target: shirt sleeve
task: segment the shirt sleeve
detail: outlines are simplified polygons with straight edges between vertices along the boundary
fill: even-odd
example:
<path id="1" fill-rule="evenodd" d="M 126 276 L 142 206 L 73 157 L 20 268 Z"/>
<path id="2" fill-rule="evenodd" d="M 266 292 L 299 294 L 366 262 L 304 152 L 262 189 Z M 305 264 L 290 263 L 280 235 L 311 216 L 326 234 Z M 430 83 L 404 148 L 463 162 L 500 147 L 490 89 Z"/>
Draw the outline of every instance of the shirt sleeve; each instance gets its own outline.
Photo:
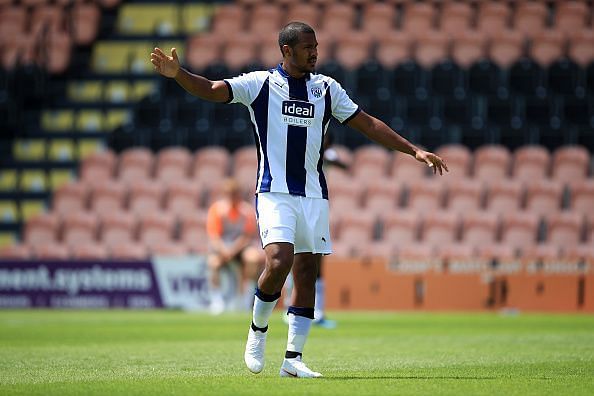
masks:
<path id="1" fill-rule="evenodd" d="M 263 81 L 261 73 L 257 72 L 250 72 L 239 76 L 224 80 L 229 89 L 229 99 L 226 103 L 240 103 L 246 106 L 248 106 L 255 100 L 262 85 Z"/>
<path id="2" fill-rule="evenodd" d="M 342 86 L 336 80 L 331 80 L 330 84 L 332 103 L 332 114 L 340 123 L 344 124 L 348 122 L 360 112 L 359 106 L 355 103 L 352 100 Z"/>

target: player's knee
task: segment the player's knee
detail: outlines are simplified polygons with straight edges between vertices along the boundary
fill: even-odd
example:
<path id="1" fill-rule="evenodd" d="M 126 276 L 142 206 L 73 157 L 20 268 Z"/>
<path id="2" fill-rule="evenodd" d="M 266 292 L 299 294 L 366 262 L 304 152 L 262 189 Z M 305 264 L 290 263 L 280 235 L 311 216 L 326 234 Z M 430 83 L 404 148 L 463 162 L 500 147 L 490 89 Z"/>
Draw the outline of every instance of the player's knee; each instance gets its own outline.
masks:
<path id="1" fill-rule="evenodd" d="M 267 252 L 266 263 L 266 269 L 272 273 L 286 276 L 289 272 L 291 268 L 293 261 L 293 252 L 288 249 L 282 248 L 268 248 L 266 254 Z"/>

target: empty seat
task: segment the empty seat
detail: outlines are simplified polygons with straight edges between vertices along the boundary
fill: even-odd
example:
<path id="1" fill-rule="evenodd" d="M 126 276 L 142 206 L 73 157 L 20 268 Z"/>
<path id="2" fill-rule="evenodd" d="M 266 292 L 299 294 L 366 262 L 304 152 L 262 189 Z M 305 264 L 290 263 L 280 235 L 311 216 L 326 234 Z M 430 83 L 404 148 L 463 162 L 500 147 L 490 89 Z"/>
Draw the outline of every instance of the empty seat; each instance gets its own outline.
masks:
<path id="1" fill-rule="evenodd" d="M 552 173 L 552 177 L 558 181 L 565 182 L 584 179 L 588 174 L 588 169 L 590 162 L 590 155 L 587 149 L 581 146 L 566 146 L 557 148 L 553 153 Z"/>
<path id="2" fill-rule="evenodd" d="M 160 242 L 167 242 L 172 240 L 175 223 L 175 219 L 173 215 L 169 213 L 157 212 L 147 212 L 139 215 L 139 241 L 149 247 Z"/>
<path id="3" fill-rule="evenodd" d="M 68 247 L 64 245 L 54 242 L 42 242 L 31 245 L 35 258 L 39 260 L 66 260 L 70 258 L 70 253 Z"/>
<path id="4" fill-rule="evenodd" d="M 33 217 L 26 222 L 25 229 L 24 240 L 29 245 L 33 245 L 39 243 L 43 243 L 56 241 L 58 239 L 60 223 L 56 214 L 44 213 Z"/>
<path id="5" fill-rule="evenodd" d="M 82 183 L 68 183 L 63 185 L 54 192 L 53 197 L 53 211 L 60 214 L 70 213 L 80 211 L 86 208 L 87 198 L 88 200 L 89 187 Z"/>
<path id="6" fill-rule="evenodd" d="M 62 219 L 63 223 L 62 242 L 67 245 L 70 246 L 93 242 L 96 238 L 98 226 L 98 219 L 96 215 L 88 212 L 72 212 L 70 213 L 65 213 Z"/>
<path id="7" fill-rule="evenodd" d="M 130 183 L 129 199 L 128 206 L 129 210 L 137 214 L 158 211 L 162 207 L 163 189 L 163 185 L 158 182 L 143 180 L 139 180 Z"/>
<path id="8" fill-rule="evenodd" d="M 17 206 L 17 202 L 12 200 L 0 200 L 0 223 L 10 223 L 19 221 L 19 215 Z"/>
<path id="9" fill-rule="evenodd" d="M 91 186 L 90 209 L 98 214 L 102 214 L 120 210 L 124 207 L 127 191 L 127 190 L 123 183 L 110 181 L 108 182 L 98 183 Z"/>
<path id="10" fill-rule="evenodd" d="M 594 179 L 591 178 L 583 180 L 570 182 L 570 207 L 572 211 L 585 215 L 594 211 Z"/>
<path id="11" fill-rule="evenodd" d="M 123 181 L 131 181 L 149 178 L 152 174 L 152 169 L 154 160 L 153 155 L 149 149 L 137 147 L 133 148 L 127 149 L 120 154 L 118 178 Z"/>
<path id="12" fill-rule="evenodd" d="M 106 260 L 109 256 L 108 249 L 104 246 L 96 243 L 92 243 L 86 242 L 87 243 L 74 244 L 70 246 L 71 255 L 73 259 L 82 260 Z"/>
<path id="13" fill-rule="evenodd" d="M 319 22 L 320 12 L 318 8 L 314 5 L 310 3 L 295 2 L 291 2 L 288 9 L 286 17 L 286 23 L 293 21 L 301 21 L 310 25 L 316 30 L 319 26 Z"/>
<path id="14" fill-rule="evenodd" d="M 560 257 L 560 247 L 553 244 L 540 243 L 529 247 L 528 247 L 522 251 L 522 259 L 527 267 L 530 271 L 545 269 L 540 267 L 547 263 L 558 262 Z"/>
<path id="15" fill-rule="evenodd" d="M 521 182 L 516 180 L 504 179 L 490 183 L 489 182 L 486 199 L 486 209 L 495 213 L 502 214 L 510 212 L 514 212 L 519 209 L 522 202 L 523 194 L 524 190 Z"/>
<path id="16" fill-rule="evenodd" d="M 18 244 L 11 244 L 9 245 L 0 247 L 0 260 L 28 260 L 31 256 L 31 252 L 30 248 L 26 245 Z"/>
<path id="17" fill-rule="evenodd" d="M 161 150 L 157 155 L 156 174 L 157 179 L 168 181 L 183 179 L 187 178 L 190 164 L 192 158 L 190 153 L 187 149 L 179 147 L 172 147 Z"/>
<path id="18" fill-rule="evenodd" d="M 197 212 L 192 212 L 185 215 L 180 218 L 180 240 L 188 247 L 191 252 L 200 253 L 204 253 L 207 251 L 208 243 L 208 238 L 206 230 L 206 223 L 207 215 L 206 211 L 195 211 Z"/>
<path id="19" fill-rule="evenodd" d="M 112 178 L 114 174 L 116 162 L 117 162 L 115 155 L 112 151 L 107 150 L 94 153 L 85 157 L 82 162 L 80 168 L 81 179 L 91 181 L 104 181 Z"/>
<path id="20" fill-rule="evenodd" d="M 458 213 L 446 212 L 439 212 L 429 213 L 425 212 L 423 216 L 423 221 L 421 237 L 421 242 L 438 247 L 453 243 L 457 238 L 460 220 Z"/>
<path id="21" fill-rule="evenodd" d="M 489 48 L 488 54 L 490 59 L 498 66 L 505 69 L 508 68 L 522 57 L 524 49 L 524 39 L 522 35 L 519 31 L 503 30 L 493 34 Z"/>
<path id="22" fill-rule="evenodd" d="M 561 248 L 567 248 L 571 246 L 575 246 L 579 244 L 581 240 L 581 234 L 583 222 L 583 216 L 579 213 L 575 212 L 563 211 L 558 213 L 554 213 L 547 217 L 547 243 L 552 244 Z"/>
<path id="23" fill-rule="evenodd" d="M 399 152 L 394 152 L 393 155 L 391 174 L 393 179 L 404 181 L 408 181 L 422 179 L 427 173 L 427 166 L 424 164 L 418 161 L 412 156 Z"/>
<path id="24" fill-rule="evenodd" d="M 481 182 L 476 180 L 464 178 L 455 178 L 447 181 L 447 193 L 446 208 L 450 211 L 458 213 L 472 212 L 480 209 L 482 205 L 483 193 L 483 186 Z"/>
<path id="25" fill-rule="evenodd" d="M 387 34 L 394 29 L 394 26 L 396 14 L 396 8 L 392 5 L 385 3 L 373 2 L 369 2 L 363 7 L 362 22 L 362 30 L 366 31 L 376 39 L 381 39 L 381 36 Z"/>
<path id="26" fill-rule="evenodd" d="M 363 183 L 367 186 L 365 193 L 365 210 L 374 212 L 378 214 L 387 212 L 394 210 L 400 201 L 401 189 L 402 185 L 393 182 L 393 180 L 384 177 L 380 178 L 375 178 L 375 177 Z"/>
<path id="27" fill-rule="evenodd" d="M 194 162 L 193 164 L 192 177 L 197 180 L 206 187 L 210 187 L 214 182 L 220 180 L 227 174 L 230 161 L 230 157 L 229 153 L 225 148 L 212 146 L 214 147 L 206 147 L 201 149 L 196 152 Z"/>
<path id="28" fill-rule="evenodd" d="M 546 68 L 550 66 L 555 61 L 561 58 L 564 54 L 565 42 L 564 34 L 560 31 L 554 30 L 546 30 L 534 35 L 529 53 L 530 57 L 538 63 L 541 67 Z"/>
<path id="29" fill-rule="evenodd" d="M 521 147 L 515 150 L 514 154 L 513 169 L 512 174 L 514 179 L 524 182 L 532 180 L 542 179 L 547 177 L 550 164 L 550 153 L 545 147 L 539 146 L 532 145 Z"/>
<path id="30" fill-rule="evenodd" d="M 557 3 L 555 15 L 555 28 L 566 33 L 574 32 L 582 29 L 586 27 L 588 14 L 592 12 L 591 11 L 585 2 L 577 1 L 563 1 Z"/>
<path id="31" fill-rule="evenodd" d="M 337 213 L 345 213 L 359 210 L 361 205 L 361 198 L 363 191 L 363 187 L 355 183 L 336 183 L 335 179 L 329 179 L 329 196 L 330 198 L 329 203 L 331 211 Z"/>
<path id="32" fill-rule="evenodd" d="M 402 29 L 408 34 L 413 36 L 432 29 L 435 23 L 436 13 L 436 7 L 427 3 L 416 2 L 414 3 L 410 3 L 406 5 L 402 19 Z"/>
<path id="33" fill-rule="evenodd" d="M 186 60 L 191 68 L 195 70 L 202 71 L 208 66 L 216 62 L 221 60 L 221 51 L 222 45 L 220 36 L 213 34 L 204 33 L 204 34 L 195 35 L 189 38 L 187 48 Z"/>
<path id="34" fill-rule="evenodd" d="M 361 252 L 362 247 L 373 239 L 376 218 L 375 213 L 363 211 L 357 212 L 341 213 L 340 220 L 340 228 L 337 240 L 337 243 L 344 244 L 350 246 L 350 252 L 355 255 Z"/>
<path id="35" fill-rule="evenodd" d="M 486 56 L 487 37 L 480 31 L 464 30 L 453 35 L 451 54 L 452 60 L 459 66 L 465 69 L 467 69 L 474 64 Z"/>
<path id="36" fill-rule="evenodd" d="M 259 38 L 253 35 L 245 33 L 237 36 L 233 36 L 227 40 L 223 53 L 222 59 L 225 64 L 232 72 L 237 73 L 251 64 L 257 62 L 258 55 L 257 54 L 257 49 L 259 45 Z"/>
<path id="37" fill-rule="evenodd" d="M 469 28 L 473 14 L 473 11 L 470 4 L 461 2 L 448 2 L 443 5 L 440 18 L 440 30 L 449 34 L 453 34 Z"/>
<path id="38" fill-rule="evenodd" d="M 470 211 L 462 214 L 462 233 L 461 242 L 473 247 L 477 247 L 495 243 L 497 238 L 499 219 L 497 214 L 490 212 L 474 211 Z"/>
<path id="39" fill-rule="evenodd" d="M 127 243 L 133 241 L 136 235 L 136 219 L 134 215 L 128 212 L 118 211 L 113 210 L 99 215 L 101 225 L 100 232 L 100 239 L 102 243 L 109 247 L 119 243 Z"/>
<path id="40" fill-rule="evenodd" d="M 354 165 L 353 167 L 354 175 L 358 177 L 367 178 L 382 177 L 386 175 L 386 174 L 391 157 L 390 153 L 385 149 L 377 145 L 366 145 L 357 149 L 354 154 Z"/>
<path id="41" fill-rule="evenodd" d="M 430 69 L 437 64 L 448 57 L 449 37 L 441 32 L 434 30 L 428 30 L 417 34 L 417 38 L 415 52 L 415 59 L 424 69 Z"/>
<path id="42" fill-rule="evenodd" d="M 450 174 L 455 175 L 458 177 L 466 177 L 469 173 L 470 165 L 472 158 L 472 154 L 467 147 L 459 144 L 449 144 L 440 147 L 436 150 L 436 154 L 443 158 L 447 164 Z"/>
<path id="43" fill-rule="evenodd" d="M 585 29 L 571 34 L 569 42 L 569 49 L 568 53 L 569 57 L 581 67 L 585 69 L 588 66 L 594 61 L 594 30 L 590 29 Z"/>
<path id="44" fill-rule="evenodd" d="M 100 10 L 97 4 L 87 3 L 76 3 L 72 10 L 72 24 L 75 44 L 80 45 L 90 45 L 97 37 L 101 14 Z"/>
<path id="45" fill-rule="evenodd" d="M 180 180 L 169 183 L 168 182 L 165 205 L 165 209 L 169 212 L 180 216 L 198 210 L 202 192 L 201 187 L 198 183 L 185 181 L 186 180 Z"/>
<path id="46" fill-rule="evenodd" d="M 486 2 L 480 2 L 479 7 L 476 24 L 478 30 L 485 32 L 486 34 L 490 36 L 500 31 L 508 29 L 511 13 L 510 7 L 506 4 L 501 2 L 494 2 L 488 1 Z"/>
<path id="47" fill-rule="evenodd" d="M 387 32 L 382 32 L 381 36 L 377 38 L 378 41 L 375 55 L 380 64 L 387 69 L 391 69 L 395 67 L 399 64 L 411 59 L 411 37 L 405 33 L 398 31 L 389 31 Z"/>
<path id="48" fill-rule="evenodd" d="M 245 8 L 236 4 L 226 4 L 216 8 L 215 12 L 212 19 L 211 28 L 212 32 L 217 35 L 230 35 L 232 36 L 238 32 L 243 30 L 245 26 L 245 20 L 246 14 Z"/>
<path id="49" fill-rule="evenodd" d="M 54 32 L 64 30 L 64 12 L 59 6 L 49 5 L 41 5 L 33 9 L 31 16 L 29 29 L 32 36 L 37 36 L 41 34 L 48 35 Z"/>
<path id="50" fill-rule="evenodd" d="M 249 32 L 259 37 L 264 38 L 273 35 L 277 35 L 282 23 L 282 9 L 275 4 L 270 4 L 264 3 L 253 7 L 249 21 Z"/>
<path id="51" fill-rule="evenodd" d="M 355 8 L 349 5 L 339 2 L 333 2 L 324 7 L 324 13 L 321 19 L 322 23 L 322 30 L 328 34 L 333 38 L 337 38 L 341 35 L 353 30 L 353 26 L 355 18 Z"/>
<path id="52" fill-rule="evenodd" d="M 362 64 L 368 60 L 370 56 L 370 52 L 372 36 L 364 31 L 347 31 L 341 35 L 337 40 L 335 52 L 335 58 L 344 68 L 351 71 L 359 68 Z"/>
<path id="53" fill-rule="evenodd" d="M 526 189 L 526 210 L 537 214 L 541 216 L 549 215 L 560 210 L 561 206 L 561 201 L 563 190 L 563 184 L 553 180 L 542 179 L 540 180 L 534 180 L 528 183 Z"/>
<path id="54" fill-rule="evenodd" d="M 411 180 L 408 186 L 408 192 L 407 207 L 411 210 L 415 210 L 424 213 L 433 213 L 438 211 L 443 205 L 444 191 L 444 184 L 434 179 L 425 180 Z"/>
<path id="55" fill-rule="evenodd" d="M 146 247 L 141 244 L 129 242 L 129 243 L 124 242 L 113 245 L 110 249 L 110 255 L 112 259 L 119 260 L 142 260 L 148 258 L 148 252 Z"/>
<path id="56" fill-rule="evenodd" d="M 382 224 L 382 240 L 388 242 L 393 245 L 402 247 L 417 241 L 419 236 L 421 221 L 421 215 L 415 211 L 387 211 L 380 215 L 380 220 Z"/>
<path id="57" fill-rule="evenodd" d="M 189 247 L 182 243 L 159 241 L 152 245 L 148 249 L 150 254 L 154 256 L 164 256 L 168 257 L 177 256 L 183 256 L 189 254 Z"/>
<path id="58" fill-rule="evenodd" d="M 479 148 L 475 151 L 474 162 L 474 177 L 479 180 L 490 183 L 507 178 L 511 159 L 511 154 L 505 146 L 497 145 L 487 145 Z"/>
<path id="59" fill-rule="evenodd" d="M 537 214 L 529 212 L 520 211 L 518 212 L 510 212 L 503 214 L 501 225 L 501 243 L 516 249 L 522 249 L 534 245 L 536 242 L 538 237 L 539 217 Z"/>
<path id="60" fill-rule="evenodd" d="M 525 2 L 520 2 L 515 12 L 513 24 L 515 29 L 529 37 L 540 32 L 545 29 L 548 12 L 545 2 L 527 1 Z"/>

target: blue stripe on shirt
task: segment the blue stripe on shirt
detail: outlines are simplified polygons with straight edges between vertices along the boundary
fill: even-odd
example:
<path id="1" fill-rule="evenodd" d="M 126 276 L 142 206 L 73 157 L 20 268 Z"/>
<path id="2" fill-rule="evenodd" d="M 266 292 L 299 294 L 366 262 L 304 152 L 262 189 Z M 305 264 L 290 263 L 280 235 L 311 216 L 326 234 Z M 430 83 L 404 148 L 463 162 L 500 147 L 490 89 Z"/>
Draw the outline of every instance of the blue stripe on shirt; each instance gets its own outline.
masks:
<path id="1" fill-rule="evenodd" d="M 302 127 L 290 125 L 287 128 L 286 172 L 286 180 L 289 193 L 296 195 L 305 196 L 306 176 L 305 162 L 307 137 L 307 127 Z M 308 101 L 306 82 L 306 78 L 297 79 L 288 76 L 289 90 L 289 96 L 291 100 L 297 100 Z"/>
<path id="2" fill-rule="evenodd" d="M 258 180 L 260 177 L 260 173 L 262 172 L 262 178 L 261 185 L 257 188 L 257 192 L 269 192 L 271 188 L 272 177 L 271 175 L 267 152 L 268 113 L 269 101 L 269 78 L 267 78 L 264 83 L 256 99 L 251 103 L 251 107 L 254 113 L 255 122 L 254 129 L 255 139 L 257 147 L 258 159 Z M 263 154 L 263 159 L 260 155 L 261 150 Z"/>

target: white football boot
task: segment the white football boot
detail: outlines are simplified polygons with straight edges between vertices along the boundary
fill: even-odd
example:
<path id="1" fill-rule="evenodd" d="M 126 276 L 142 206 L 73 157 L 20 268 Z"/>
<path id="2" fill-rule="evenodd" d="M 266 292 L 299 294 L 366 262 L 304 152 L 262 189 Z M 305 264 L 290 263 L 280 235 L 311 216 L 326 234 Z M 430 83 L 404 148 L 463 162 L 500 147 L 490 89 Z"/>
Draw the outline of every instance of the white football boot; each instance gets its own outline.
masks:
<path id="1" fill-rule="evenodd" d="M 310 370 L 301 360 L 301 356 L 296 358 L 290 359 L 285 358 L 282 364 L 280 371 L 280 377 L 306 378 L 315 378 L 322 377 L 321 373 Z"/>
<path id="2" fill-rule="evenodd" d="M 245 363 L 248 368 L 252 373 L 257 374 L 263 370 L 265 362 L 264 358 L 264 354 L 266 342 L 267 332 L 254 331 L 250 326 L 244 357 Z"/>

